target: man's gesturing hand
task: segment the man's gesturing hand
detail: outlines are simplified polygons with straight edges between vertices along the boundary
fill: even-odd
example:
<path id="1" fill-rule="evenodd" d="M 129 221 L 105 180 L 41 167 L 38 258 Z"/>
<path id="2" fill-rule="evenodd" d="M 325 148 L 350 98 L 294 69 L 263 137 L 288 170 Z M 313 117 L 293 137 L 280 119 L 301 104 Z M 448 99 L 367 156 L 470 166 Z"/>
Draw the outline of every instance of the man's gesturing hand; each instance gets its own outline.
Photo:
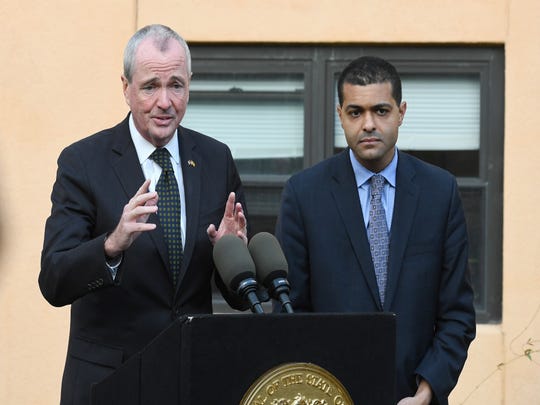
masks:
<path id="1" fill-rule="evenodd" d="M 207 229 L 207 233 L 210 240 L 214 245 L 223 235 L 230 234 L 240 237 L 247 244 L 247 223 L 241 203 L 235 203 L 235 193 L 231 192 L 228 197 L 225 208 L 224 214 L 218 229 L 212 223 Z"/>
<path id="2" fill-rule="evenodd" d="M 157 212 L 157 206 L 158 196 L 156 192 L 149 192 L 150 179 L 148 179 L 142 185 L 135 194 L 124 207 L 122 215 L 118 224 L 115 229 L 106 240 L 104 246 L 106 257 L 116 257 L 126 250 L 140 234 L 142 232 L 154 230 L 157 226 L 152 223 L 147 223 L 150 214 Z"/>

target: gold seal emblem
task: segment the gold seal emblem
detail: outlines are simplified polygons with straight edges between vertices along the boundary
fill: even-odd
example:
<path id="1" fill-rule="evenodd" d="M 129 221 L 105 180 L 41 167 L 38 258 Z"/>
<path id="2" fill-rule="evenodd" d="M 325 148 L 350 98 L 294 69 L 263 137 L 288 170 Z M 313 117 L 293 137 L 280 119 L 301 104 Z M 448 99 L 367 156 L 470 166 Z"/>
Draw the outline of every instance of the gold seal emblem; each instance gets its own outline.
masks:
<path id="1" fill-rule="evenodd" d="M 269 370 L 255 381 L 241 400 L 240 405 L 354 405 L 350 395 L 336 377 L 323 368 L 311 363 L 287 363 Z"/>

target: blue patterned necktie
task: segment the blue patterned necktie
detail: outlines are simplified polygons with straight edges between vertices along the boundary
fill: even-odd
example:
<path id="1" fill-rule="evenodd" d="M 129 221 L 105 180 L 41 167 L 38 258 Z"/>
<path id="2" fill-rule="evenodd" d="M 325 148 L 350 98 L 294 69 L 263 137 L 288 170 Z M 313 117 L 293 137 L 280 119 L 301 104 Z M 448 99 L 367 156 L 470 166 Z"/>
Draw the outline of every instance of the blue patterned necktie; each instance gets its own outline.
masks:
<path id="1" fill-rule="evenodd" d="M 372 259 L 374 265 L 381 303 L 384 304 L 386 283 L 387 279 L 387 270 L 389 250 L 389 234 L 386 220 L 386 216 L 384 208 L 382 204 L 381 197 L 384 189 L 385 179 L 381 174 L 372 175 L 370 182 L 371 186 L 371 199 L 369 215 L 368 234 Z"/>
<path id="2" fill-rule="evenodd" d="M 150 158 L 162 168 L 162 172 L 156 186 L 156 191 L 158 194 L 158 216 L 163 230 L 165 241 L 167 245 L 170 267 L 174 285 L 177 283 L 183 256 L 182 240 L 181 233 L 181 206 L 177 180 L 176 180 L 170 158 L 170 154 L 166 148 L 158 148 L 151 154 Z"/>

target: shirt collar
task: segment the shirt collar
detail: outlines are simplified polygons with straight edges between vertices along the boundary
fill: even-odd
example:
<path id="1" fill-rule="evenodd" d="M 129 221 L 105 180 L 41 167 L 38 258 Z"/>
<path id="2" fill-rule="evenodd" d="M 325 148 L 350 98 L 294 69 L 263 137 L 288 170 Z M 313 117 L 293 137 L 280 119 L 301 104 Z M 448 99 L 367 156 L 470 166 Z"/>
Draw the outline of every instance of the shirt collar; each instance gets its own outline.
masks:
<path id="1" fill-rule="evenodd" d="M 140 134 L 135 125 L 132 114 L 130 114 L 129 121 L 129 126 L 131 137 L 135 147 L 138 156 L 139 162 L 142 165 L 150 156 L 157 148 L 148 141 Z M 180 163 L 179 147 L 178 138 L 178 129 L 174 134 L 170 141 L 164 146 L 169 152 L 175 163 L 178 164 Z"/>
<path id="2" fill-rule="evenodd" d="M 369 170 L 362 165 L 358 161 L 354 155 L 353 151 L 349 147 L 349 156 L 352 166 L 356 181 L 357 187 L 361 187 L 365 185 L 375 173 Z M 395 188 L 396 180 L 396 173 L 398 158 L 398 150 L 395 146 L 394 155 L 390 164 L 385 167 L 379 174 L 383 175 L 383 176 L 390 185 Z"/>

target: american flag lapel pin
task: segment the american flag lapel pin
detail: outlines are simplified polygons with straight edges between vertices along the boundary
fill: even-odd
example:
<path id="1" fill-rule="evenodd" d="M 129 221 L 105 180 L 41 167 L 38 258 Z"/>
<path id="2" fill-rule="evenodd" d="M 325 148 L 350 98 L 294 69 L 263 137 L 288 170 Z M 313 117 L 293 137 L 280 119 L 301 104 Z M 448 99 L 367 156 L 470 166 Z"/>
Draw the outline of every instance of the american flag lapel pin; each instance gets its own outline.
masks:
<path id="1" fill-rule="evenodd" d="M 196 167 L 196 165 L 194 161 L 192 160 L 188 160 L 188 162 L 187 162 L 189 166 L 194 167 Z"/>

